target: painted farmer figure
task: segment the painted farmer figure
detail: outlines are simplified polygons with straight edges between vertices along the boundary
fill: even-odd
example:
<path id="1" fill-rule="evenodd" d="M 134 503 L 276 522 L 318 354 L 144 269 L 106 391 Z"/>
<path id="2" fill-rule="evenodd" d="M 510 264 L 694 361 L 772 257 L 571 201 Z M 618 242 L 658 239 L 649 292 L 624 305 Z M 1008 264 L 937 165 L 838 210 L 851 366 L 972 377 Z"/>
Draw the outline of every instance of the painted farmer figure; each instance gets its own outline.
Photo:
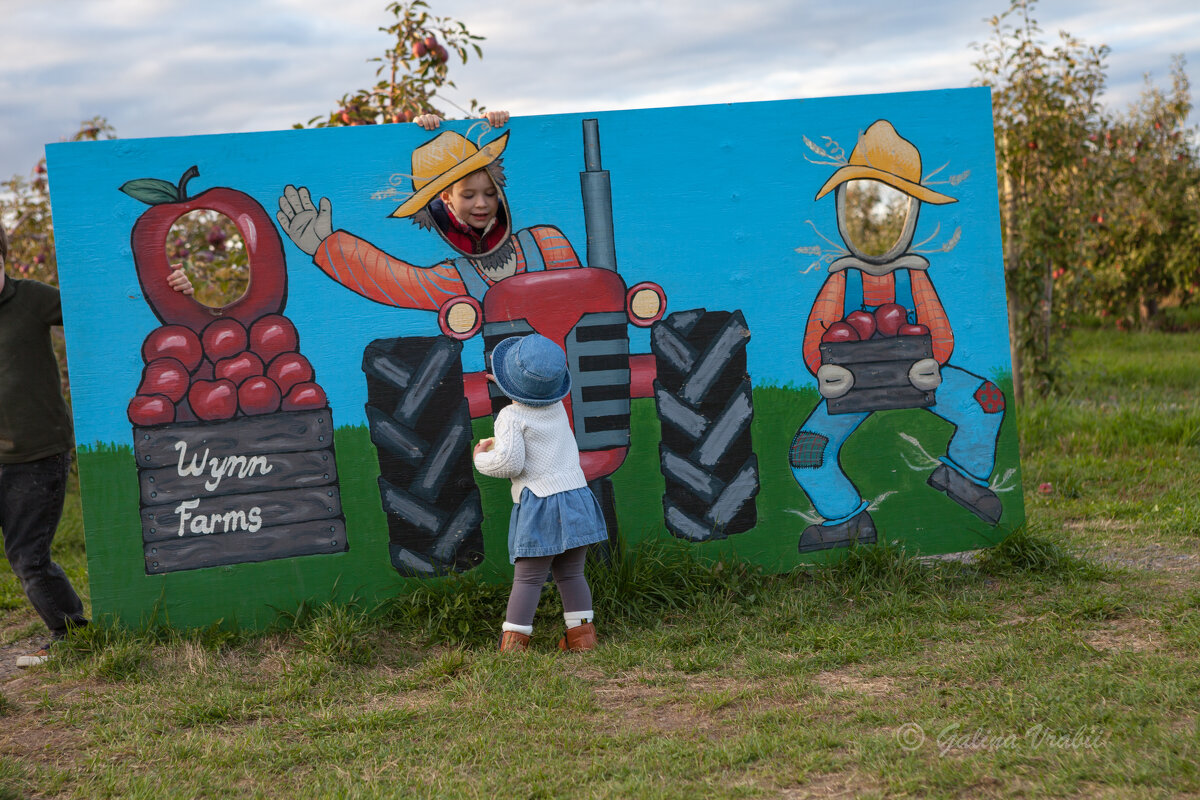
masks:
<path id="1" fill-rule="evenodd" d="M 989 486 L 1005 404 L 1003 394 L 993 383 L 949 364 L 954 344 L 953 330 L 928 273 L 929 260 L 911 250 L 920 203 L 947 204 L 957 200 L 922 185 L 921 158 L 916 146 L 899 136 L 889 121 L 879 120 L 860 137 L 847 162 L 819 189 L 816 200 L 834 191 L 839 231 L 850 254 L 834 261 L 808 317 L 803 346 L 805 363 L 817 379 L 822 399 L 794 437 L 789 456 L 793 474 L 825 522 L 807 527 L 798 544 L 803 552 L 877 541 L 867 502 L 841 468 L 840 453 L 845 440 L 874 412 L 847 410 L 838 401 L 854 388 L 855 376 L 846 366 L 822 362 L 822 340 L 828 329 L 858 309 L 869 313 L 893 303 L 903 307 L 914 334 L 927 335 L 932 352 L 912 362 L 903 391 L 925 393 L 923 406 L 955 427 L 946 452 L 927 483 L 993 526 L 1001 519 L 1001 501 Z M 848 190 L 855 181 L 878 182 L 906 195 L 907 213 L 900 236 L 885 251 L 874 254 L 853 236 Z"/>
<path id="2" fill-rule="evenodd" d="M 345 231 L 333 229 L 330 202 L 324 198 L 315 206 L 306 187 L 285 187 L 277 217 L 283 230 L 329 277 L 370 300 L 396 307 L 437 311 L 445 306 L 449 312 L 440 322 L 446 333 L 462 334 L 478 326 L 480 320 L 472 304 L 447 305 L 448 300 L 468 296 L 480 302 L 489 287 L 502 279 L 533 270 L 580 267 L 580 262 L 566 237 L 556 227 L 540 225 L 513 233 L 503 189 L 505 181 L 500 158 L 507 144 L 508 132 L 479 147 L 457 132 L 445 131 L 412 152 L 412 193 L 390 216 L 411 219 L 423 228 L 434 229 L 462 256 L 430 266 L 417 266 L 388 254 L 372 244 Z"/>

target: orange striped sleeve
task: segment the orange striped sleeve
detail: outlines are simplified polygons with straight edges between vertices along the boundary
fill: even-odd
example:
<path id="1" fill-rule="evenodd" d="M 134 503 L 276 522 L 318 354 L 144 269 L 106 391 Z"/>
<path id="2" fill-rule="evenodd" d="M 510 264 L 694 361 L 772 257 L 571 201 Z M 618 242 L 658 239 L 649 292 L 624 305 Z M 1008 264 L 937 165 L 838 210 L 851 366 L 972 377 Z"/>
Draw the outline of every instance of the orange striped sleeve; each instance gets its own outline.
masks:
<path id="1" fill-rule="evenodd" d="M 931 333 L 934 357 L 940 364 L 945 364 L 951 356 L 954 345 L 954 336 L 950 323 L 934 287 L 924 270 L 912 270 L 910 274 L 912 291 L 918 322 L 929 328 Z"/>
<path id="2" fill-rule="evenodd" d="M 822 335 L 829 326 L 843 318 L 845 297 L 846 279 L 845 271 L 840 271 L 831 275 L 822 287 L 813 305 L 808 318 L 803 343 L 803 351 L 804 359 L 810 371 L 815 375 L 821 363 L 819 347 Z"/>
<path id="3" fill-rule="evenodd" d="M 890 273 L 882 276 L 871 275 L 862 272 L 864 305 L 876 307 L 895 302 L 895 287 L 894 274 Z"/>
<path id="4" fill-rule="evenodd" d="M 560 230 L 551 226 L 536 226 L 530 229 L 541 250 L 546 269 L 556 269 L 577 268 L 581 266 L 580 262 L 570 242 Z"/>
<path id="5" fill-rule="evenodd" d="M 431 267 L 418 267 L 388 255 L 371 244 L 339 229 L 323 241 L 314 256 L 314 263 L 330 277 L 347 288 L 375 302 L 403 308 L 436 310 L 448 299 L 466 293 L 466 288 L 453 265 L 447 261 Z"/>

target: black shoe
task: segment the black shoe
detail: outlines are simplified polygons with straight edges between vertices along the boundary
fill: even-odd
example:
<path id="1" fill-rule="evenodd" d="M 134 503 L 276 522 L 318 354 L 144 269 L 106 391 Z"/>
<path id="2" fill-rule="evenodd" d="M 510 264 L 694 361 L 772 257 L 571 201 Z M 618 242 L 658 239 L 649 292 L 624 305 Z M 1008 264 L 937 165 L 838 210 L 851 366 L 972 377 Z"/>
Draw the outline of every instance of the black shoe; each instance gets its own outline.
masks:
<path id="1" fill-rule="evenodd" d="M 977 516 L 982 520 L 993 526 L 999 522 L 1002 514 L 1002 502 L 990 488 L 980 486 L 943 463 L 935 469 L 928 479 L 928 485 L 944 493 L 951 499 Z"/>
<path id="2" fill-rule="evenodd" d="M 805 529 L 797 546 L 800 553 L 835 548 L 848 547 L 856 543 L 861 545 L 872 544 L 877 540 L 875 527 L 872 519 L 868 512 L 864 511 L 845 522 L 830 526 L 818 524 L 811 525 Z"/>

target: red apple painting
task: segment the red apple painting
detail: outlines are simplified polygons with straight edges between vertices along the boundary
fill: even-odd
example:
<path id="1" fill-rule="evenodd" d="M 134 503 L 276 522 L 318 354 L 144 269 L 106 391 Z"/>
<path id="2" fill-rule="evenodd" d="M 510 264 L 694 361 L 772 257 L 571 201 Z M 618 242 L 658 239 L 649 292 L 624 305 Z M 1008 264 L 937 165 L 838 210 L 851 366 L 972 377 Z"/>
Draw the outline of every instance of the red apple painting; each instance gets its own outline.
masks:
<path id="1" fill-rule="evenodd" d="M 222 187 L 212 188 L 193 197 L 187 195 L 187 184 L 200 173 L 194 165 L 186 171 L 177 184 L 154 178 L 135 179 L 124 184 L 121 191 L 151 206 L 135 223 L 131 237 L 135 265 L 143 291 L 152 309 L 163 321 L 186 325 L 196 331 L 201 331 L 218 316 L 230 317 L 248 326 L 261 316 L 282 311 L 285 304 L 287 287 L 285 258 L 282 245 L 271 218 L 257 201 L 242 192 Z M 176 220 L 195 210 L 211 210 L 224 215 L 234 222 L 246 246 L 249 260 L 255 269 L 252 288 L 243 297 L 221 309 L 211 309 L 171 289 L 163 279 L 171 270 L 165 242 Z"/>
<path id="2" fill-rule="evenodd" d="M 200 173 L 193 165 L 176 184 L 153 178 L 129 180 L 120 191 L 151 206 L 134 222 L 131 239 L 134 264 L 146 303 L 163 324 L 147 333 L 140 350 L 145 367 L 126 414 L 134 427 L 147 575 L 347 551 L 345 523 L 338 498 L 330 405 L 309 361 L 299 353 L 300 337 L 295 325 L 283 313 L 287 295 L 287 271 L 282 243 L 271 218 L 251 195 L 219 186 L 189 197 L 187 184 Z M 197 209 L 216 212 L 232 220 L 245 244 L 250 278 L 246 292 L 230 304 L 214 308 L 171 288 L 166 279 L 172 271 L 166 240 L 176 220 Z M 224 240 L 217 228 L 209 239 Z"/>

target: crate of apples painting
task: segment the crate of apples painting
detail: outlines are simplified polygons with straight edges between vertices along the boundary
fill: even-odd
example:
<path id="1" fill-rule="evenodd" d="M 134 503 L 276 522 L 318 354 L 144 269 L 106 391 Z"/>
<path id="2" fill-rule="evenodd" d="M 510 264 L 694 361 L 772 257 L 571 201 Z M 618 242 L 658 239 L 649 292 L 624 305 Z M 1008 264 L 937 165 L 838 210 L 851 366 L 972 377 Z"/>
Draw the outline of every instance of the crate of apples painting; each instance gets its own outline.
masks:
<path id="1" fill-rule="evenodd" d="M 821 365 L 817 375 L 830 414 L 859 413 L 893 409 L 932 407 L 937 381 L 937 364 L 933 360 L 932 338 L 926 325 L 909 323 L 907 310 L 899 304 L 888 303 L 872 311 L 856 310 L 827 328 L 820 343 Z"/>

